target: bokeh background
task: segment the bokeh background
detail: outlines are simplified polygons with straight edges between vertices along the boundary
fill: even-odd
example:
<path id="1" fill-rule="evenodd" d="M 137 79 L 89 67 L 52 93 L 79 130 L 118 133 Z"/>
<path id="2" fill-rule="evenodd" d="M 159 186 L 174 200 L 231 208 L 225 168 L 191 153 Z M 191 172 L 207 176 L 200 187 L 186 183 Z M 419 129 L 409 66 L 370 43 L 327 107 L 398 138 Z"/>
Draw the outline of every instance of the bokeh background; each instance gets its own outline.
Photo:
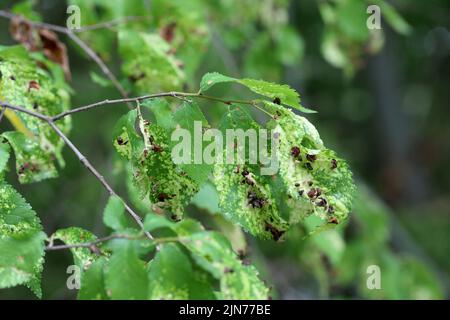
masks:
<path id="1" fill-rule="evenodd" d="M 283 244 L 257 240 L 247 235 L 248 257 L 261 270 L 262 275 L 273 288 L 273 297 L 279 299 L 409 299 L 446 298 L 450 297 L 450 104 L 450 2 L 443 0 L 418 0 L 374 1 L 352 0 L 273 0 L 107 1 L 74 1 L 68 2 L 81 5 L 81 23 L 86 25 L 130 15 L 151 17 L 145 28 L 162 34 L 172 32 L 175 40 L 192 48 L 180 51 L 180 61 L 187 62 L 185 90 L 195 91 L 203 73 L 214 71 L 237 77 L 251 77 L 289 84 L 301 93 L 303 105 L 319 111 L 306 117 L 318 128 L 324 141 L 351 164 L 358 186 L 358 194 L 350 220 L 336 232 L 321 234 L 304 241 L 300 232 L 291 231 Z M 65 150 L 66 168 L 60 171 L 60 178 L 36 184 L 19 186 L 13 172 L 7 178 L 24 196 L 38 213 L 48 234 L 62 227 L 80 226 L 98 235 L 107 234 L 101 217 L 108 195 L 70 152 Z M 127 195 L 125 180 L 111 143 L 111 133 L 116 121 L 128 109 L 120 107 L 104 108 L 74 116 L 71 138 L 122 195 Z M 68 45 L 73 90 L 72 103 L 73 107 L 119 96 L 115 89 L 99 81 L 100 70 L 68 38 L 60 37 Z M 73 262 L 69 251 L 47 253 L 43 279 L 44 299 L 73 299 L 77 293 L 66 289 L 66 267 Z M 67 1 L 21 1 L 0 0 L 0 9 L 13 9 L 20 13 L 28 13 L 31 8 L 42 15 L 43 21 L 59 25 L 66 24 Z M 89 31 L 85 36 L 121 80 L 121 58 L 117 53 L 114 29 Z M 211 204 L 203 198 L 189 208 L 190 214 L 212 228 L 225 228 L 219 217 L 211 218 Z M 381 6 L 382 30 L 371 32 L 366 28 L 367 8 L 371 3 Z M 381 266 L 382 290 L 367 290 L 367 265 Z M 35 299 L 27 288 L 0 290 L 0 299 Z M 0 17 L 0 45 L 15 44 L 9 33 L 9 21 Z M 209 103 L 203 109 L 213 124 L 218 122 L 224 106 Z M 246 97 L 247 92 L 228 88 L 213 92 L 218 95 Z M 0 131 L 11 130 L 11 125 L 4 119 L 0 124 Z"/>

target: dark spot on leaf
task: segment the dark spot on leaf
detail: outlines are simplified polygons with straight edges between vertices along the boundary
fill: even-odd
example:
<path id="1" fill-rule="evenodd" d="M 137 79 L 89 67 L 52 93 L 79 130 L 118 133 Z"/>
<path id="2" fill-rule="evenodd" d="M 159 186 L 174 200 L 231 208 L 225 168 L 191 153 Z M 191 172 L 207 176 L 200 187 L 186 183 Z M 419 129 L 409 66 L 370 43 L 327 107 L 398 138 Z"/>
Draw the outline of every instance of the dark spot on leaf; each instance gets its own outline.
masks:
<path id="1" fill-rule="evenodd" d="M 165 193 L 159 193 L 157 197 L 160 202 L 164 202 L 165 200 L 170 199 L 173 197 Z"/>
<path id="2" fill-rule="evenodd" d="M 335 212 L 333 211 L 335 211 L 333 206 L 330 205 L 328 208 L 328 213 L 331 214 Z"/>
<path id="3" fill-rule="evenodd" d="M 306 169 L 311 170 L 309 171 L 313 170 L 313 168 L 311 164 L 311 163 L 308 162 L 306 163 L 305 164 Z"/>
<path id="4" fill-rule="evenodd" d="M 321 189 L 317 188 L 312 188 L 307 194 L 309 198 L 313 199 L 319 197 L 321 194 Z"/>
<path id="5" fill-rule="evenodd" d="M 317 156 L 315 155 L 307 154 L 306 157 L 307 160 L 311 162 L 314 162 L 317 158 Z"/>
<path id="6" fill-rule="evenodd" d="M 173 40 L 175 34 L 176 22 L 173 22 L 165 26 L 160 29 L 160 36 L 169 43 L 171 43 Z"/>
<path id="7" fill-rule="evenodd" d="M 319 196 L 318 201 L 315 202 L 316 205 L 320 207 L 326 207 L 327 203 L 327 200 L 324 198 L 320 197 Z"/>
<path id="8" fill-rule="evenodd" d="M 234 273 L 234 269 L 226 267 L 224 270 L 225 275 L 226 274 L 230 273 Z"/>
<path id="9" fill-rule="evenodd" d="M 120 145 L 125 145 L 129 142 L 128 141 L 124 141 L 122 137 L 118 137 L 117 139 L 117 143 Z"/>
<path id="10" fill-rule="evenodd" d="M 295 146 L 291 148 L 291 155 L 294 157 L 298 157 L 300 154 L 300 148 L 296 146 Z"/>
<path id="11" fill-rule="evenodd" d="M 265 199 L 258 197 L 256 193 L 252 191 L 249 191 L 247 195 L 248 203 L 250 205 L 254 208 L 261 208 L 265 205 L 267 201 Z"/>
<path id="12" fill-rule="evenodd" d="M 281 99 L 279 97 L 275 97 L 273 101 L 273 103 L 280 105 L 281 103 Z"/>
<path id="13" fill-rule="evenodd" d="M 17 79 L 13 76 L 8 77 L 10 78 L 10 80 L 14 81 Z"/>
<path id="14" fill-rule="evenodd" d="M 271 224 L 267 222 L 265 222 L 265 230 L 271 233 L 272 234 L 272 238 L 276 241 L 278 241 L 284 233 L 284 231 L 280 230 L 279 230 Z"/>
<path id="15" fill-rule="evenodd" d="M 28 91 L 32 90 L 30 89 L 40 90 L 40 86 L 38 82 L 34 80 L 30 80 L 32 81 L 29 81 L 28 86 Z"/>
<path id="16" fill-rule="evenodd" d="M 337 168 L 337 160 L 336 159 L 332 159 L 331 162 L 331 169 L 333 169 Z"/>
<path id="17" fill-rule="evenodd" d="M 331 217 L 328 221 L 328 223 L 335 224 L 339 224 L 339 220 L 335 217 Z"/>

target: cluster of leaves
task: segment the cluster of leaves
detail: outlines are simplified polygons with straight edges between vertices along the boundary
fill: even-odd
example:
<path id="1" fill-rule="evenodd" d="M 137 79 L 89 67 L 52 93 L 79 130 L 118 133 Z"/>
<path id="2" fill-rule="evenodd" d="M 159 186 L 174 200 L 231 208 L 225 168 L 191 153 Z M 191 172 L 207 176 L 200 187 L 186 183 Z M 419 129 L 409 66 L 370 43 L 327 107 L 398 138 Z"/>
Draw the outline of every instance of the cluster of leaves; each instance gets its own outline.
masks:
<path id="1" fill-rule="evenodd" d="M 143 228 L 158 237 L 153 241 L 143 238 L 143 231 L 132 228 L 125 217 L 124 202 L 115 196 L 110 199 L 104 213 L 104 224 L 113 230 L 111 241 L 71 249 L 75 263 L 81 269 L 81 288 L 78 295 L 79 299 L 260 299 L 268 297 L 269 291 L 259 278 L 256 269 L 240 260 L 237 251 L 239 244 L 231 243 L 219 233 L 207 231 L 195 220 L 183 219 L 188 204 L 206 205 L 199 196 L 207 190 L 208 202 L 214 194 L 214 210 L 258 238 L 280 240 L 286 232 L 294 233 L 299 229 L 290 227 L 298 222 L 309 232 L 332 227 L 345 221 L 351 209 L 354 187 L 351 173 L 346 163 L 331 150 L 326 148 L 314 126 L 305 118 L 294 113 L 289 107 L 305 113 L 312 112 L 300 104 L 299 94 L 288 86 L 252 79 L 239 79 L 216 73 L 206 73 L 201 81 L 197 99 L 217 84 L 232 83 L 244 86 L 261 97 L 249 102 L 273 116 L 264 126 L 254 120 L 245 105 L 228 103 L 228 110 L 221 121 L 220 129 L 223 133 L 228 129 L 271 129 L 279 142 L 273 151 L 280 165 L 280 171 L 272 176 L 262 176 L 260 166 L 247 163 L 233 164 L 175 164 L 171 158 L 172 142 L 169 135 L 178 127 L 194 133 L 193 121 L 200 121 L 206 129 L 210 125 L 195 101 L 184 99 L 180 104 L 164 99 L 152 99 L 141 103 L 120 118 L 113 132 L 113 145 L 128 167 L 130 196 L 146 216 Z M 0 288 L 26 284 L 40 297 L 40 282 L 46 238 L 51 247 L 56 240 L 69 245 L 93 242 L 98 238 L 89 231 L 74 227 L 58 230 L 47 238 L 35 213 L 20 195 L 4 181 L 4 171 L 12 148 L 15 152 L 19 182 L 30 183 L 57 176 L 54 160 L 62 166 L 64 162 L 61 156 L 62 142 L 46 123 L 27 115 L 7 110 L 6 115 L 18 131 L 2 133 L 0 148 Z M 217 12 L 224 12 L 227 6 L 236 9 L 234 1 L 213 4 L 202 1 L 162 1 L 151 1 L 156 18 L 149 21 L 145 19 L 119 27 L 118 33 L 102 30 L 80 34 L 105 60 L 112 59 L 110 49 L 116 40 L 122 60 L 122 82 L 128 90 L 140 94 L 178 90 L 193 78 L 209 42 L 207 11 L 218 5 Z M 68 109 L 70 90 L 65 83 L 60 68 L 37 52 L 29 54 L 21 47 L 8 47 L 0 50 L 0 100 L 51 116 Z M 252 63 L 275 42 L 278 65 L 292 63 L 302 50 L 301 40 L 287 24 L 287 1 L 269 1 L 262 6 L 250 5 L 251 10 L 233 11 L 233 18 L 222 25 L 241 23 L 240 14 L 246 12 L 247 27 L 262 17 L 264 28 L 275 27 L 272 35 L 265 34 L 256 41 L 248 54 Z M 83 23 L 90 24 L 141 14 L 147 10 L 143 1 L 96 1 L 70 0 L 71 4 L 79 5 L 83 13 Z M 332 230 L 314 237 L 315 245 L 327 253 L 332 261 L 341 261 L 343 239 L 338 231 Z M 247 35 L 257 33 L 256 29 L 226 28 L 225 39 L 235 51 L 244 46 Z M 66 117 L 57 124 L 65 134 L 70 131 L 70 118 Z M 258 68 L 248 63 L 249 74 L 255 75 Z M 104 84 L 108 82 L 93 73 L 93 80 Z M 47 71 L 38 67 L 36 61 L 46 66 Z M 310 251 L 305 257 L 315 256 L 316 252 Z M 163 212 L 167 213 L 171 221 L 162 216 Z"/>
<path id="2" fill-rule="evenodd" d="M 81 286 L 78 295 L 78 299 L 266 299 L 269 291 L 258 278 L 258 272 L 252 267 L 242 263 L 232 249 L 227 239 L 218 233 L 205 230 L 197 221 L 186 219 L 179 223 L 174 223 L 158 215 L 150 214 L 145 218 L 144 229 L 160 237 L 151 243 L 137 230 L 130 227 L 124 217 L 124 204 L 118 197 L 111 197 L 105 209 L 103 218 L 104 224 L 114 230 L 112 236 L 117 238 L 107 243 L 97 245 L 93 248 L 71 248 L 75 264 L 80 268 Z M 58 239 L 69 245 L 92 241 L 97 238 L 89 232 L 80 228 L 71 228 L 58 230 L 50 239 L 52 243 Z M 145 261 L 149 254 L 153 256 L 149 262 Z"/>

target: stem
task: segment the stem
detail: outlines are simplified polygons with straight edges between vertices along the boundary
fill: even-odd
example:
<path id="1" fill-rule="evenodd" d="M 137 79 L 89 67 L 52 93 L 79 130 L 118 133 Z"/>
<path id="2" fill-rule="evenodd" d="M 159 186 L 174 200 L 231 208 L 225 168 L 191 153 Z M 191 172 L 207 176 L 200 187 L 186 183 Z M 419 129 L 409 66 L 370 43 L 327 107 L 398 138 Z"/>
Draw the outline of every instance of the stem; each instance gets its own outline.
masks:
<path id="1" fill-rule="evenodd" d="M 265 110 L 257 106 L 254 100 L 232 100 L 215 97 L 204 95 L 200 93 L 191 93 L 177 92 L 174 91 L 170 92 L 160 93 L 128 98 L 120 99 L 116 99 L 112 100 L 108 99 L 83 106 L 63 112 L 53 117 L 52 116 L 52 121 L 56 121 L 69 115 L 76 113 L 85 111 L 102 106 L 124 103 L 137 102 L 145 101 L 146 100 L 161 97 L 171 97 L 175 98 L 186 97 L 199 98 L 214 101 L 218 101 L 228 105 L 233 103 L 237 103 L 250 105 L 268 114 L 272 117 L 272 115 Z"/>
<path id="2" fill-rule="evenodd" d="M 109 236 L 97 239 L 93 241 L 89 242 L 75 244 L 67 245 L 53 245 L 53 240 L 50 240 L 49 245 L 44 249 L 47 251 L 52 251 L 68 249 L 79 248 L 90 248 L 88 249 L 96 248 L 100 244 L 104 242 L 116 239 L 120 239 L 137 240 L 141 239 L 141 237 L 135 237 L 127 235 L 114 234 Z M 160 244 L 170 242 L 177 242 L 182 240 L 182 237 L 163 237 L 161 238 L 154 238 L 152 241 L 156 244 Z"/>
<path id="3" fill-rule="evenodd" d="M 94 241 L 76 244 L 66 245 L 53 245 L 53 239 L 50 240 L 50 244 L 44 249 L 47 251 L 60 250 L 64 249 L 81 248 L 89 248 L 96 247 L 97 245 L 110 240 L 117 239 L 122 239 L 137 240 L 141 238 L 139 237 L 133 237 L 128 235 L 114 234 L 112 235 L 94 240 Z"/>

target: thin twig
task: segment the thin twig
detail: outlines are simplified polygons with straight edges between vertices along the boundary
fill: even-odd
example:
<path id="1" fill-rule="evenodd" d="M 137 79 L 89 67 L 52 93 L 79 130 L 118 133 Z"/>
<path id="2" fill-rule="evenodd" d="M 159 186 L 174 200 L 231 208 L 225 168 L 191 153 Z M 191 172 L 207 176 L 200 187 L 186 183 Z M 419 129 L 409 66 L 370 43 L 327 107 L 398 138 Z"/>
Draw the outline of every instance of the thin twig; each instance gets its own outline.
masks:
<path id="1" fill-rule="evenodd" d="M 45 249 L 47 251 L 51 251 L 68 249 L 79 248 L 90 248 L 88 249 L 96 248 L 100 244 L 104 242 L 116 239 L 120 239 L 137 240 L 141 239 L 141 237 L 135 237 L 127 235 L 118 234 L 114 234 L 109 236 L 97 239 L 93 241 L 89 242 L 75 244 L 65 245 L 54 245 L 52 239 L 49 244 Z M 152 241 L 157 244 L 181 241 L 184 237 L 165 237 L 161 238 L 154 238 Z"/>
<path id="2" fill-rule="evenodd" d="M 54 245 L 53 243 L 53 239 L 51 239 L 49 245 L 44 250 L 48 251 L 77 248 L 89 248 L 96 247 L 98 244 L 115 239 L 122 239 L 137 240 L 141 238 L 142 237 L 135 237 L 127 235 L 118 234 L 114 234 L 106 237 L 100 238 L 90 242 L 89 242 L 67 245 Z"/>
<path id="3" fill-rule="evenodd" d="M 100 57 L 83 41 L 74 33 L 67 29 L 69 31 L 65 34 L 70 38 L 99 66 L 102 71 L 108 78 L 119 92 L 123 98 L 128 98 L 128 94 L 115 76 L 110 70 Z M 130 109 L 133 107 L 130 103 L 128 105 Z"/>
<path id="4" fill-rule="evenodd" d="M 152 235 L 147 231 L 144 230 L 144 226 L 141 217 L 133 211 L 126 202 L 117 195 L 117 194 L 107 182 L 103 176 L 97 171 L 89 161 L 81 152 L 67 137 L 57 126 L 52 119 L 52 118 L 42 114 L 19 106 L 15 106 L 8 103 L 0 101 L 0 106 L 1 106 L 17 111 L 22 112 L 35 117 L 44 121 L 48 123 L 56 133 L 75 154 L 78 158 L 83 164 L 100 182 L 104 187 L 110 194 L 111 196 L 115 196 L 119 197 L 122 201 L 124 205 L 125 209 L 136 222 L 144 232 L 148 239 L 153 239 Z"/>
<path id="5" fill-rule="evenodd" d="M 108 29 L 118 25 L 123 24 L 130 22 L 138 21 L 147 19 L 150 16 L 130 16 L 111 21 L 94 24 L 71 30 L 75 33 L 79 33 L 100 29 L 104 29 L 104 28 Z"/>
<path id="6" fill-rule="evenodd" d="M 137 102 L 141 102 L 145 100 L 161 97 L 185 98 L 188 97 L 205 99 L 214 101 L 218 101 L 224 103 L 228 105 L 234 103 L 246 104 L 248 105 L 255 106 L 255 101 L 251 100 L 233 100 L 225 99 L 209 96 L 204 95 L 200 93 L 169 92 L 153 94 L 123 99 L 116 99 L 112 100 L 108 99 L 90 104 L 69 110 L 63 112 L 53 117 L 52 116 L 52 121 L 56 121 L 69 115 L 76 113 L 85 111 L 102 106 L 124 103 Z"/>

